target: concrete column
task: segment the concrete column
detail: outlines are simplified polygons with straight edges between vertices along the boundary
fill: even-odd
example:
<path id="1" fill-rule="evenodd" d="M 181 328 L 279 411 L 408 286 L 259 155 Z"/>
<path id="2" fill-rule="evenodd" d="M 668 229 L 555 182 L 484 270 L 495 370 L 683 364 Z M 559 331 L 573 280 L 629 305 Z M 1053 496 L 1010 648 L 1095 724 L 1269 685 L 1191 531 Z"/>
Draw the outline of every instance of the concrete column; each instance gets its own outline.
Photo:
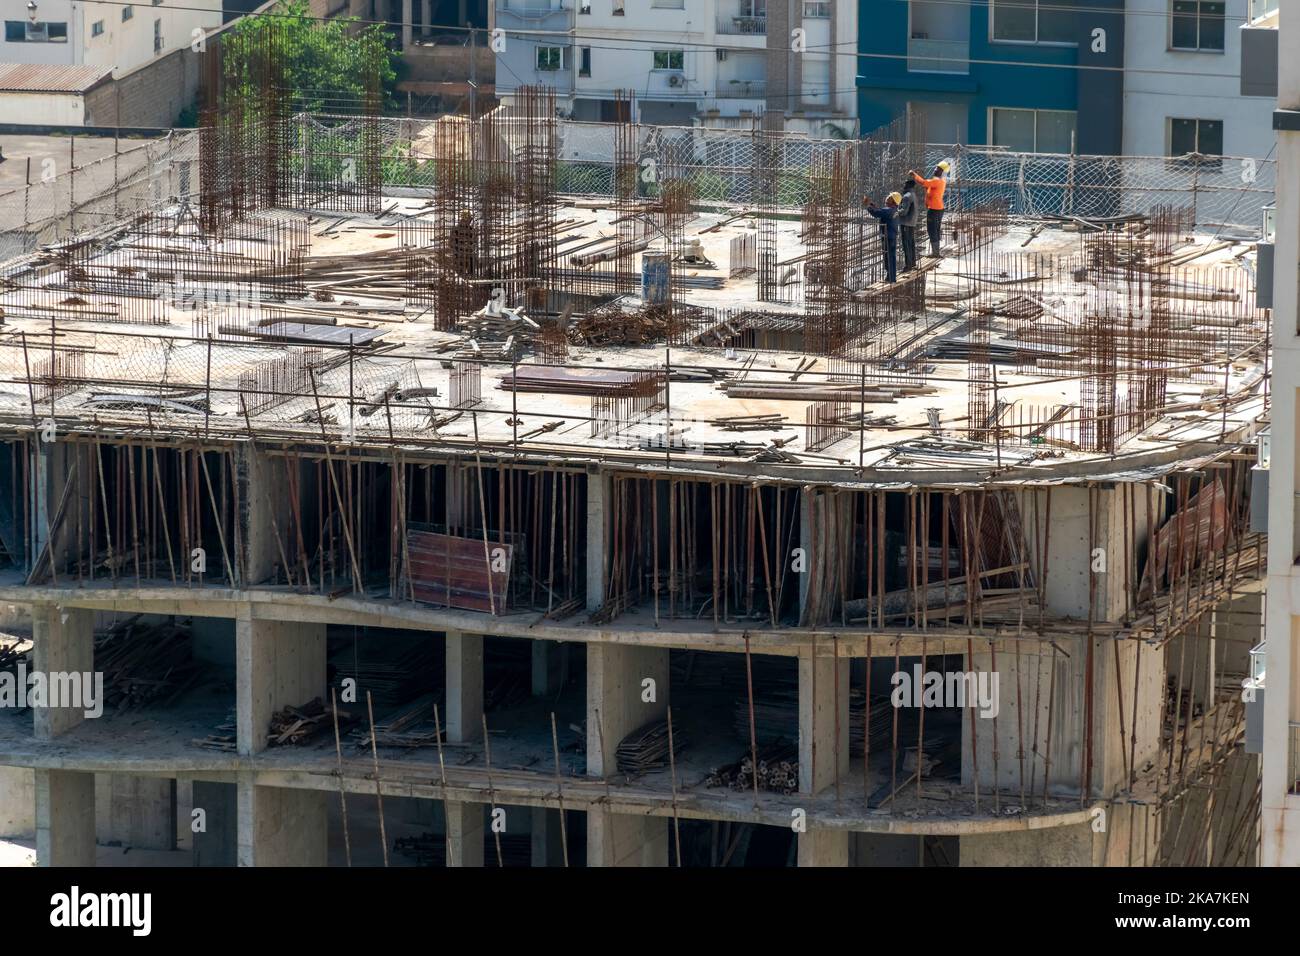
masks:
<path id="1" fill-rule="evenodd" d="M 667 818 L 635 814 L 616 813 L 592 808 L 587 814 L 588 867 L 667 867 L 669 863 L 669 846 L 671 821 Z"/>
<path id="2" fill-rule="evenodd" d="M 481 739 L 483 708 L 483 635 L 466 634 L 458 631 L 447 631 L 446 636 L 446 734 L 449 742 L 467 742 Z"/>
<path id="3" fill-rule="evenodd" d="M 35 833 L 35 775 L 32 769 L 18 767 L 0 767 L 0 838 L 29 836 Z"/>
<path id="4" fill-rule="evenodd" d="M 850 659 L 842 657 L 838 659 L 820 654 L 814 658 L 810 649 L 800 654 L 798 665 L 799 691 L 799 760 L 800 792 L 815 794 L 835 784 L 838 752 L 838 769 L 841 777 L 847 772 L 849 764 L 849 687 Z M 819 647 L 818 652 L 830 650 L 829 646 Z"/>
<path id="5" fill-rule="evenodd" d="M 591 643 L 587 649 L 587 767 L 590 777 L 616 773 L 616 753 L 619 742 L 631 732 L 665 715 L 669 700 L 669 652 L 665 649 Z M 588 866 L 667 866 L 669 833 L 666 819 L 592 809 L 587 814 Z M 645 679 L 654 680 L 654 701 L 646 701 Z"/>
<path id="6" fill-rule="evenodd" d="M 36 848 L 38 865 L 90 867 L 96 863 L 95 816 L 95 774 L 67 771 L 35 770 Z"/>
<path id="7" fill-rule="evenodd" d="M 31 484 L 31 498 L 33 510 L 34 553 L 24 556 L 28 564 L 40 558 L 48 543 L 56 575 L 64 573 L 75 539 L 75 530 L 79 521 L 85 522 L 90 511 L 94 507 L 93 486 L 83 477 L 78 477 L 74 489 L 66 490 L 77 460 L 75 446 L 60 442 L 41 442 L 34 447 L 31 459 L 34 478 Z"/>
<path id="8" fill-rule="evenodd" d="M 176 850 L 193 850 L 192 818 L 193 802 L 193 779 L 187 774 L 177 774 L 175 781 L 176 800 L 174 825 L 173 830 Z"/>
<path id="9" fill-rule="evenodd" d="M 173 850 L 177 848 L 177 794 L 176 781 L 170 778 L 120 774 L 95 774 L 96 837 L 100 845 L 117 844 L 132 848 L 156 850 Z"/>
<path id="10" fill-rule="evenodd" d="M 599 777 L 616 772 L 616 750 L 622 739 L 633 731 L 664 716 L 669 702 L 669 654 L 668 649 L 592 643 L 587 647 L 587 775 Z M 654 701 L 646 701 L 645 679 L 653 680 Z"/>
<path id="11" fill-rule="evenodd" d="M 204 831 L 192 834 L 193 859 L 196 866 L 231 867 L 238 865 L 239 857 L 238 793 L 236 784 L 195 780 L 193 784 L 193 806 L 204 811 Z M 189 827 L 188 818 L 184 824 Z"/>
<path id="12" fill-rule="evenodd" d="M 426 37 L 431 36 L 431 30 L 433 21 L 432 0 L 422 0 L 422 23 L 421 36 Z"/>
<path id="13" fill-rule="evenodd" d="M 561 829 L 560 810 L 542 807 L 532 807 L 531 812 L 531 866 L 535 868 L 564 866 L 563 841 Z"/>
<path id="14" fill-rule="evenodd" d="M 531 691 L 533 696 L 548 697 L 553 696 L 559 692 L 563 685 L 567 676 L 569 648 L 563 643 L 536 639 L 532 642 Z"/>
<path id="15" fill-rule="evenodd" d="M 322 867 L 327 865 L 327 838 L 328 834 L 327 801 L 329 794 L 325 791 L 291 789 L 257 786 L 250 781 L 241 781 L 238 786 L 238 866 L 305 866 Z"/>
<path id="16" fill-rule="evenodd" d="M 403 50 L 407 49 L 412 45 L 413 33 L 413 0 L 402 0 L 402 24 L 401 33 Z"/>
<path id="17" fill-rule="evenodd" d="M 61 608 L 51 605 L 37 605 L 32 608 L 35 670 L 46 675 L 59 672 L 87 675 L 93 673 L 93 612 L 85 609 Z M 49 740 L 80 724 L 84 718 L 85 706 L 75 705 L 70 707 L 42 707 L 34 709 L 34 731 L 37 739 Z"/>
<path id="18" fill-rule="evenodd" d="M 586 610 L 595 612 L 605 601 L 608 532 L 606 505 L 610 480 L 597 469 L 589 469 L 587 473 L 586 492 L 587 539 L 586 544 Z"/>
<path id="19" fill-rule="evenodd" d="M 799 867 L 845 867 L 850 865 L 850 843 L 853 836 L 852 832 L 847 830 L 829 830 L 810 827 L 808 831 L 798 835 L 798 848 L 797 861 Z"/>
<path id="20" fill-rule="evenodd" d="M 271 581 L 278 567 L 283 574 L 285 562 L 292 562 L 290 543 L 285 536 L 290 524 L 291 502 L 283 465 L 275 462 L 269 456 L 246 448 L 239 455 L 237 468 L 241 489 L 241 505 L 243 561 L 245 580 L 241 582 L 244 587 Z"/>
<path id="21" fill-rule="evenodd" d="M 1103 840 L 1104 834 L 1095 834 L 1088 823 L 1032 830 L 1025 830 L 966 835 L 960 837 L 960 867 L 1066 866 L 1085 867 L 1093 865 L 1094 839 Z"/>
<path id="22" fill-rule="evenodd" d="M 483 867 L 485 858 L 485 804 L 448 801 L 446 814 L 447 867 Z"/>
<path id="23" fill-rule="evenodd" d="M 328 703 L 326 683 L 326 626 L 318 623 L 267 621 L 249 618 L 245 610 L 236 621 L 236 688 L 238 753 L 245 755 L 257 754 L 267 747 L 267 733 L 273 713 L 287 706 L 300 706 L 317 697 Z"/>

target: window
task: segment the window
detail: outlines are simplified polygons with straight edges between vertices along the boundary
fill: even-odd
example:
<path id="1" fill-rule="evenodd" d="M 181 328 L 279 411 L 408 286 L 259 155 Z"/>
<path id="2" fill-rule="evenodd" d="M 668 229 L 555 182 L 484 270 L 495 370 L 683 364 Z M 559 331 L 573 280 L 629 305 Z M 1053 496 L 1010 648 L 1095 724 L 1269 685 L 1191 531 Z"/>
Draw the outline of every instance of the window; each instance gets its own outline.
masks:
<path id="1" fill-rule="evenodd" d="M 674 70 L 681 71 L 684 67 L 684 50 L 668 50 L 666 51 L 655 51 L 653 55 L 653 70 Z"/>
<path id="2" fill-rule="evenodd" d="M 1183 157 L 1189 154 L 1198 154 L 1206 156 L 1221 156 L 1223 152 L 1223 121 L 1216 120 L 1170 118 L 1169 123 L 1169 156 L 1174 157 Z"/>
<path id="3" fill-rule="evenodd" d="M 624 0 L 613 0 L 612 11 L 612 15 L 617 16 L 621 16 L 625 15 L 624 4 Z"/>
<path id="4" fill-rule="evenodd" d="M 827 0 L 804 0 L 803 5 L 803 19 L 826 19 L 830 18 L 831 12 L 831 3 Z"/>
<path id="5" fill-rule="evenodd" d="M 1170 47 L 1175 50 L 1223 52 L 1225 48 L 1225 3 L 1220 0 L 1173 0 L 1172 7 Z"/>
<path id="6" fill-rule="evenodd" d="M 652 0 L 651 5 L 652 8 L 680 9 L 684 9 L 685 0 Z"/>
<path id="7" fill-rule="evenodd" d="M 133 19 L 133 7 L 128 5 L 123 8 L 121 14 L 122 23 Z"/>
<path id="8" fill-rule="evenodd" d="M 152 5 L 157 6 L 162 4 L 163 0 L 151 0 L 152 4 Z"/>
<path id="9" fill-rule="evenodd" d="M 740 0 L 738 16 L 742 18 L 766 18 L 766 0 Z"/>
<path id="10" fill-rule="evenodd" d="M 23 21 L 5 21 L 5 40 L 9 42 L 56 42 L 63 43 L 67 42 L 67 22 Z"/>
<path id="11" fill-rule="evenodd" d="M 584 77 L 591 77 L 591 47 L 580 47 L 579 70 L 579 76 Z"/>
<path id="12" fill-rule="evenodd" d="M 92 37 L 101 36 L 104 32 L 104 20 L 94 21 L 92 25 Z"/>
<path id="13" fill-rule="evenodd" d="M 1077 122 L 1077 114 L 1072 111 L 1013 109 L 996 108 L 991 111 L 992 143 L 1018 152 L 1067 153 L 1072 151 Z"/>
<path id="14" fill-rule="evenodd" d="M 1077 4 L 1064 0 L 990 0 L 992 7 L 992 40 L 1009 42 L 1071 44 L 1076 42 L 1072 9 Z"/>
<path id="15" fill-rule="evenodd" d="M 541 71 L 558 71 L 562 68 L 563 51 L 561 47 L 554 47 L 538 46 L 536 53 L 536 70 Z"/>
<path id="16" fill-rule="evenodd" d="M 589 0 L 583 0 L 579 6 L 578 13 L 584 15 L 591 15 L 592 9 Z"/>
<path id="17" fill-rule="evenodd" d="M 163 38 L 160 18 L 156 18 L 153 23 L 153 48 L 155 55 L 163 50 Z"/>

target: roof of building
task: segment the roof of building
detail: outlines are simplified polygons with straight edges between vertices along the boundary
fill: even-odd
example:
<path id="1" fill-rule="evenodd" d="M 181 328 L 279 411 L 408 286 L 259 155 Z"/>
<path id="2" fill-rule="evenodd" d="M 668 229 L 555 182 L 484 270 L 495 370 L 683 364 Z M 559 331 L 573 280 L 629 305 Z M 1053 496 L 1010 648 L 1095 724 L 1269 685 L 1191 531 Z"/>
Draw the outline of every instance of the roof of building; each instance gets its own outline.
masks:
<path id="1" fill-rule="evenodd" d="M 111 75 L 111 69 L 95 65 L 0 64 L 0 92 L 41 92 L 86 93 Z"/>

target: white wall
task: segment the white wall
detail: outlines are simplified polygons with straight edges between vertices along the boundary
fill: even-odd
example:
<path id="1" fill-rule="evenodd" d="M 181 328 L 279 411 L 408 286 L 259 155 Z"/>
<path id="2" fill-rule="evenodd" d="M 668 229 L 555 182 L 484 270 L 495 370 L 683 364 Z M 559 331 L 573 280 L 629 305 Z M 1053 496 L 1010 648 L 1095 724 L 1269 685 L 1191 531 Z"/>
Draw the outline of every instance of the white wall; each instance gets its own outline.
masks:
<path id="1" fill-rule="evenodd" d="M 213 29 L 221 24 L 221 0 L 165 0 L 157 6 L 149 0 L 132 5 L 130 20 L 122 21 L 124 6 L 74 0 L 38 0 L 37 20 L 68 23 L 67 42 L 6 42 L 0 30 L 0 63 L 55 65 L 94 65 L 112 68 L 116 76 L 154 58 L 154 21 L 160 19 L 164 52 L 190 45 L 194 28 Z M 27 21 L 26 0 L 0 0 L 0 19 L 7 21 Z M 92 36 L 92 24 L 103 20 L 104 32 L 99 36 Z"/>
<path id="2" fill-rule="evenodd" d="M 84 125 L 84 104 L 81 94 L 63 93 L 34 93 L 0 92 L 0 123 L 28 124 L 33 123 L 79 126 Z"/>
<path id="3" fill-rule="evenodd" d="M 1176 51 L 1169 49 L 1170 31 L 1169 0 L 1127 0 L 1125 28 L 1125 76 L 1123 150 L 1126 155 L 1167 155 L 1168 118 L 1220 119 L 1224 125 L 1224 154 L 1260 158 L 1267 156 L 1275 141 L 1270 122 L 1275 102 L 1269 97 L 1241 97 L 1239 90 L 1241 48 L 1240 29 L 1248 10 L 1248 0 L 1227 0 L 1224 53 Z"/>

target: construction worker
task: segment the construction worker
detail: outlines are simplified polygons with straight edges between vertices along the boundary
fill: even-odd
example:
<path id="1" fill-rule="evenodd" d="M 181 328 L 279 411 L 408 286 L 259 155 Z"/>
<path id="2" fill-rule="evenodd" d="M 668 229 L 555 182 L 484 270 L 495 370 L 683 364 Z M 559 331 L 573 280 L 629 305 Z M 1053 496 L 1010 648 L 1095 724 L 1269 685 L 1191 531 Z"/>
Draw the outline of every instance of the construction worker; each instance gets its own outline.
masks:
<path id="1" fill-rule="evenodd" d="M 920 220 L 920 211 L 921 201 L 917 196 L 915 190 L 915 180 L 910 176 L 903 187 L 898 210 L 898 217 L 904 262 L 904 271 L 912 270 L 917 264 L 916 239 L 916 228 Z"/>
<path id="2" fill-rule="evenodd" d="M 882 245 L 887 281 L 891 283 L 896 282 L 896 264 L 898 233 L 898 207 L 902 197 L 900 193 L 894 192 L 888 195 L 885 208 L 877 207 L 868 196 L 864 200 L 869 214 L 881 222 Z"/>
<path id="3" fill-rule="evenodd" d="M 476 233 L 471 212 L 465 209 L 460 215 L 458 222 L 451 228 L 449 236 L 452 264 L 456 273 L 465 278 L 473 278 L 477 271 Z"/>
<path id="4" fill-rule="evenodd" d="M 944 210 L 944 196 L 950 164 L 947 160 L 943 160 L 935 168 L 933 177 L 927 179 L 914 170 L 909 173 L 916 181 L 926 189 L 927 229 L 931 250 L 930 255 L 935 258 L 940 258 L 941 226 Z"/>

